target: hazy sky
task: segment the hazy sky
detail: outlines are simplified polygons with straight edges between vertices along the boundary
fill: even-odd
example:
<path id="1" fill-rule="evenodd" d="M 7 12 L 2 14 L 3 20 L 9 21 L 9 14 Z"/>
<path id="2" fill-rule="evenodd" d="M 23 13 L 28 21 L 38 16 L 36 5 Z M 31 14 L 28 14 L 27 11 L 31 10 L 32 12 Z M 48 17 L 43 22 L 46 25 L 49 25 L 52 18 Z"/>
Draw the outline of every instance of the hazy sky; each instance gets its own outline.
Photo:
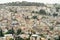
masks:
<path id="1" fill-rule="evenodd" d="M 25 1 L 32 2 L 36 2 L 47 3 L 59 3 L 60 5 L 60 0 L 0 0 L 0 3 L 12 2 L 19 1 Z"/>

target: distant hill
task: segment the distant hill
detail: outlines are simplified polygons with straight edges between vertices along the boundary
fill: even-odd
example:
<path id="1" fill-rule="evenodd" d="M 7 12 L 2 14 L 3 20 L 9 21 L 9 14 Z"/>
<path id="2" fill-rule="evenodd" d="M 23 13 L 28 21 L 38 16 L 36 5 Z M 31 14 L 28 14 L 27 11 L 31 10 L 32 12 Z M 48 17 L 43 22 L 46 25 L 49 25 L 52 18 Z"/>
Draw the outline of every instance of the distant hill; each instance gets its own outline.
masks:
<path id="1" fill-rule="evenodd" d="M 42 3 L 30 2 L 23 1 L 21 2 L 12 2 L 1 4 L 0 5 L 12 6 L 46 6 L 44 5 L 46 4 Z"/>

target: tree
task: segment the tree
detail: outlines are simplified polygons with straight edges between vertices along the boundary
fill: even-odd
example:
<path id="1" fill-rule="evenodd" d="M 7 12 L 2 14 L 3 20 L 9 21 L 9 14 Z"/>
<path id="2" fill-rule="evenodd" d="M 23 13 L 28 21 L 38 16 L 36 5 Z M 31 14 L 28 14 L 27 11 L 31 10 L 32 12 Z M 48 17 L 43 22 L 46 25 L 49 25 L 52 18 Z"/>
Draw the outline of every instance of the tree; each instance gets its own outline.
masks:
<path id="1" fill-rule="evenodd" d="M 29 37 L 27 38 L 26 39 L 26 40 L 30 40 L 30 37 Z"/>
<path id="2" fill-rule="evenodd" d="M 46 14 L 45 10 L 41 9 L 39 12 L 39 14 L 46 15 Z"/>
<path id="3" fill-rule="evenodd" d="M 19 35 L 21 33 L 21 29 L 18 29 L 17 31 L 17 35 Z"/>
<path id="4" fill-rule="evenodd" d="M 53 15 L 54 17 L 59 15 L 54 13 Z"/>
<path id="5" fill-rule="evenodd" d="M 31 18 L 36 19 L 37 19 L 37 16 L 34 16 Z"/>
<path id="6" fill-rule="evenodd" d="M 17 13 L 17 11 L 14 12 Z"/>
<path id="7" fill-rule="evenodd" d="M 11 40 L 15 40 L 12 38 L 8 39 Z"/>
<path id="8" fill-rule="evenodd" d="M 4 35 L 2 31 L 2 29 L 0 29 L 0 37 L 3 37 Z"/>
<path id="9" fill-rule="evenodd" d="M 39 13 L 37 11 L 33 11 L 30 13 Z"/>
<path id="10" fill-rule="evenodd" d="M 59 12 L 60 7 L 56 7 L 56 12 Z"/>
<path id="11" fill-rule="evenodd" d="M 60 34 L 59 36 L 59 40 L 60 40 Z"/>
<path id="12" fill-rule="evenodd" d="M 15 40 L 24 40 L 24 39 L 20 37 L 16 37 Z"/>
<path id="13" fill-rule="evenodd" d="M 14 34 L 15 33 L 13 29 L 13 28 L 9 30 L 8 31 L 6 34 Z"/>

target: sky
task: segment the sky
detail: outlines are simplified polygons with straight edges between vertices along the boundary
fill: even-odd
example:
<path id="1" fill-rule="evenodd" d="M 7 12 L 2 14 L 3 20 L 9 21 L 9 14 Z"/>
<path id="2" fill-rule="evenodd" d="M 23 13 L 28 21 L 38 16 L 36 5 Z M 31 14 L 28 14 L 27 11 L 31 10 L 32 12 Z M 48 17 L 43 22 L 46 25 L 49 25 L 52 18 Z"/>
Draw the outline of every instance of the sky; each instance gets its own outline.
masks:
<path id="1" fill-rule="evenodd" d="M 34 2 L 38 2 L 47 4 L 47 3 L 51 4 L 58 3 L 60 4 L 60 0 L 0 0 L 0 3 L 4 3 L 11 2 L 21 1 L 19 2 L 23 1 Z"/>

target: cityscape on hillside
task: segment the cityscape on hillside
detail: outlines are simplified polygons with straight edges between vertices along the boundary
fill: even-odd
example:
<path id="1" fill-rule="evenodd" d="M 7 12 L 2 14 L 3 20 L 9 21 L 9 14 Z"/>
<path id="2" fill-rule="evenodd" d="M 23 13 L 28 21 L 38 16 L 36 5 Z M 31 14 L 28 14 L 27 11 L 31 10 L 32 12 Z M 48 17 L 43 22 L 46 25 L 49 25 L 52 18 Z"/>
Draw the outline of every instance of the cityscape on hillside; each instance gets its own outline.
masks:
<path id="1" fill-rule="evenodd" d="M 60 40 L 60 4 L 47 4 L 41 3 L 31 2 L 24 1 L 20 2 L 12 2 L 1 4 L 0 5 L 0 40 Z"/>

